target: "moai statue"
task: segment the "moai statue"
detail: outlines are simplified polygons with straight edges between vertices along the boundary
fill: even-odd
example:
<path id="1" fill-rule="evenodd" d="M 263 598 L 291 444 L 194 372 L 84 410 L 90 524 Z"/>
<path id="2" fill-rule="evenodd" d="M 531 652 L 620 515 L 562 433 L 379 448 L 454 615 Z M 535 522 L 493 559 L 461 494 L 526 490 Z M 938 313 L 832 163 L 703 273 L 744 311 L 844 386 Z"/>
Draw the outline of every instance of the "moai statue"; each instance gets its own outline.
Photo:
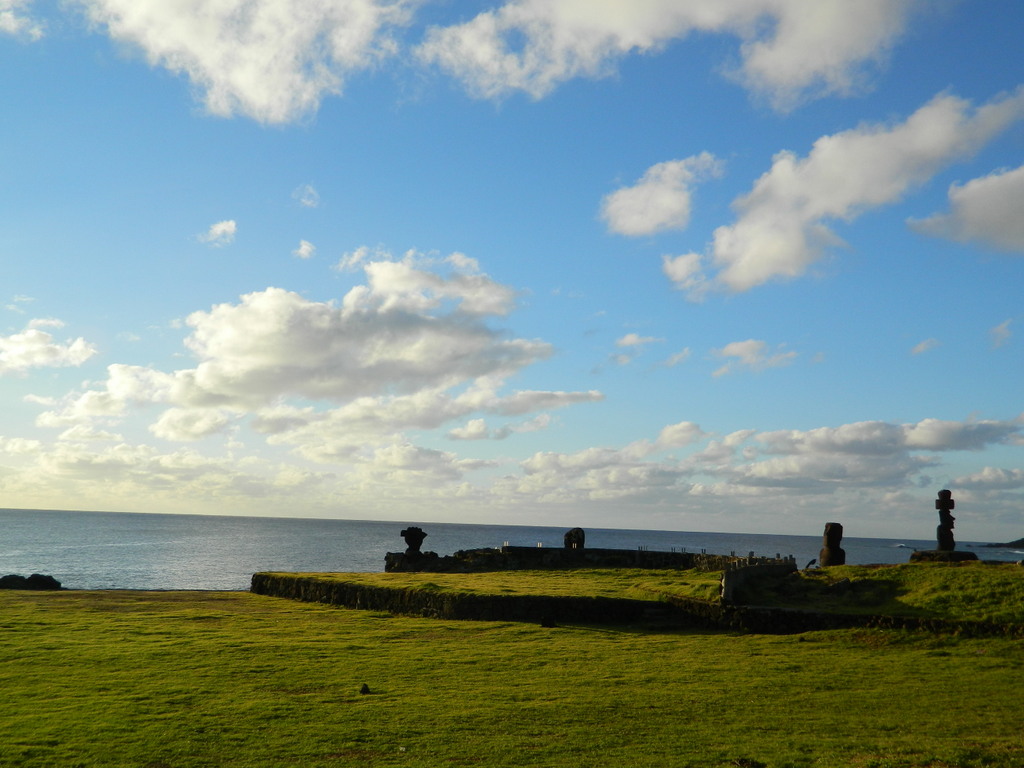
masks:
<path id="1" fill-rule="evenodd" d="M 830 522 L 825 525 L 823 540 L 823 546 L 819 554 L 819 567 L 844 565 L 846 561 L 845 551 L 840 546 L 843 533 L 843 527 L 840 523 Z"/>
<path id="2" fill-rule="evenodd" d="M 955 546 L 953 531 L 955 519 L 950 512 L 956 507 L 950 490 L 940 490 L 935 505 L 939 513 L 939 524 L 937 528 L 938 551 L 955 551 Z"/>
<path id="3" fill-rule="evenodd" d="M 585 531 L 581 528 L 578 527 L 568 530 L 564 535 L 564 547 L 567 549 L 583 549 L 585 542 Z"/>
<path id="4" fill-rule="evenodd" d="M 405 539 L 407 546 L 405 555 L 415 556 L 421 554 L 421 548 L 423 541 L 428 535 L 419 527 L 410 527 L 401 531 L 401 536 Z"/>

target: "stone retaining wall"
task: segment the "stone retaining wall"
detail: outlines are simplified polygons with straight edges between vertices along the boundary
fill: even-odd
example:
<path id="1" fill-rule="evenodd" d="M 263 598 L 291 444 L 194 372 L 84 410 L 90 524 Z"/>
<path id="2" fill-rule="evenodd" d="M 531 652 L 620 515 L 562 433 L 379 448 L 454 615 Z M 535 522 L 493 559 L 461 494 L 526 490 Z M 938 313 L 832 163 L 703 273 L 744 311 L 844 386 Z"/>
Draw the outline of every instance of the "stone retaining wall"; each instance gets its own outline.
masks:
<path id="1" fill-rule="evenodd" d="M 413 555 L 402 553 L 386 553 L 385 572 L 472 572 L 510 570 L 537 570 L 583 568 L 637 568 L 721 571 L 731 567 L 792 562 L 795 571 L 795 562 L 790 558 L 741 557 L 701 553 L 591 548 L 574 549 L 541 547 L 504 546 L 500 549 L 490 548 L 458 551 L 452 555 L 442 557 L 430 552 Z"/>

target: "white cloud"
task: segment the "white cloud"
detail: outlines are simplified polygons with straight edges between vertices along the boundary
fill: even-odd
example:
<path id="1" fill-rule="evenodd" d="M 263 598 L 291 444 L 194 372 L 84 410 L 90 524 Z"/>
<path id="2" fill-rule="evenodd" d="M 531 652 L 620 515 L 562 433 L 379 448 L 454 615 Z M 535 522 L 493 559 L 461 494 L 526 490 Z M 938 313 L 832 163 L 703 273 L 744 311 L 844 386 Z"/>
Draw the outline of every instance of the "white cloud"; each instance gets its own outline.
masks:
<path id="1" fill-rule="evenodd" d="M 675 353 L 665 360 L 662 364 L 667 367 L 674 367 L 685 362 L 690 358 L 692 353 L 690 348 L 687 347 Z"/>
<path id="2" fill-rule="evenodd" d="M 480 440 L 484 439 L 503 440 L 513 435 L 538 431 L 548 428 L 551 422 L 550 414 L 542 413 L 534 417 L 522 422 L 508 424 L 496 429 L 491 429 L 484 419 L 472 419 L 463 426 L 449 431 L 447 436 L 454 440 Z"/>
<path id="3" fill-rule="evenodd" d="M 650 459 L 655 454 L 695 443 L 706 435 L 697 424 L 686 421 L 664 427 L 655 441 L 639 440 L 620 448 L 594 447 L 571 453 L 541 452 L 521 462 L 522 478 L 508 478 L 501 492 L 533 495 L 542 500 L 564 503 L 626 498 L 660 500 L 686 492 L 689 486 L 685 479 L 690 471 L 677 462 Z"/>
<path id="4" fill-rule="evenodd" d="M 550 414 L 542 413 L 530 419 L 510 425 L 506 428 L 508 432 L 520 434 L 540 431 L 546 429 L 550 426 L 552 419 Z M 599 395 L 596 397 L 592 397 L 591 400 L 600 399 Z"/>
<path id="5" fill-rule="evenodd" d="M 453 439 L 460 440 L 478 440 L 490 438 L 490 432 L 484 419 L 479 418 L 471 420 L 464 426 L 450 430 L 448 436 Z"/>
<path id="6" fill-rule="evenodd" d="M 0 33 L 4 33 L 33 40 L 37 40 L 43 36 L 43 29 L 42 25 L 34 21 L 22 11 L 31 4 L 31 0 L 0 0 Z"/>
<path id="7" fill-rule="evenodd" d="M 1006 320 L 989 330 L 990 337 L 993 347 L 1000 347 L 1006 344 L 1012 336 L 1012 332 L 1010 326 L 1012 322 L 1012 318 Z"/>
<path id="8" fill-rule="evenodd" d="M 399 440 L 378 448 L 366 456 L 358 458 L 351 480 L 356 483 L 401 490 L 408 494 L 414 494 L 419 490 L 450 486 L 461 480 L 467 472 L 489 466 L 489 462 L 459 459 L 455 454 L 413 445 L 408 442 Z"/>
<path id="9" fill-rule="evenodd" d="M 978 472 L 957 478 L 953 481 L 952 485 L 958 488 L 962 488 L 982 490 L 1002 490 L 1024 488 L 1024 470 L 1018 469 L 1006 469 L 991 467 L 986 467 Z"/>
<path id="10" fill-rule="evenodd" d="M 1007 444 L 1021 434 L 1024 421 L 1020 418 L 1008 421 L 977 421 L 957 422 L 926 419 L 909 425 L 875 421 L 820 428 L 806 431 L 792 430 L 745 434 L 740 440 L 749 446 L 742 451 L 740 461 L 729 460 L 733 452 L 717 449 L 707 457 L 715 466 L 714 472 L 730 483 L 762 488 L 787 488 L 804 492 L 834 492 L 842 488 L 875 487 L 894 489 L 907 486 L 924 470 L 938 465 L 934 455 L 949 451 L 981 450 L 990 445 Z M 735 442 L 731 447 L 734 451 L 740 446 Z"/>
<path id="11" fill-rule="evenodd" d="M 686 293 L 691 301 L 699 301 L 711 287 L 702 267 L 702 255 L 695 253 L 690 253 L 677 256 L 663 256 L 662 270 L 676 288 Z"/>
<path id="12" fill-rule="evenodd" d="M 259 411 L 253 428 L 270 435 L 269 443 L 295 445 L 303 455 L 315 461 L 328 462 L 351 459 L 362 445 L 391 441 L 404 430 L 431 430 L 475 414 L 491 414 L 504 417 L 517 416 L 602 400 L 599 392 L 547 392 L 521 391 L 503 395 L 498 392 L 503 382 L 486 376 L 475 380 L 461 393 L 455 394 L 443 385 L 403 395 L 364 396 L 329 411 L 275 407 Z M 491 430 L 483 418 L 474 418 L 448 432 L 452 439 L 504 439 L 512 435 L 546 428 L 550 422 L 550 414 L 540 413 L 530 419 Z"/>
<path id="13" fill-rule="evenodd" d="M 314 3 L 300 0 L 79 0 L 94 22 L 105 27 L 112 38 L 141 48 L 150 63 L 186 75 L 200 93 L 207 111 L 219 116 L 245 115 L 266 123 L 290 122 L 316 110 L 323 95 L 341 93 L 346 76 L 394 53 L 396 46 L 386 29 L 407 20 L 408 0 L 324 0 Z"/>
<path id="14" fill-rule="evenodd" d="M 682 160 L 663 162 L 649 168 L 635 185 L 622 188 L 606 196 L 602 202 L 601 215 L 611 232 L 632 236 L 650 235 L 670 229 L 684 229 L 689 222 L 691 207 L 691 185 L 706 178 L 721 175 L 722 165 L 712 154 L 705 153 Z"/>
<path id="15" fill-rule="evenodd" d="M 37 455 L 44 449 L 44 445 L 40 441 L 23 438 L 9 438 L 0 436 L 0 450 L 12 455 Z"/>
<path id="16" fill-rule="evenodd" d="M 865 64 L 879 63 L 904 32 L 912 7 L 922 5 L 911 0 L 865 0 L 852 4 L 844 0 L 819 0 L 809 6 L 804 0 L 761 3 L 761 12 L 776 16 L 770 35 L 758 35 L 755 26 L 745 33 L 742 51 L 743 63 L 735 76 L 750 89 L 766 95 L 777 109 L 792 108 L 803 96 L 832 94 L 847 95 L 864 89 L 867 83 Z"/>
<path id="17" fill-rule="evenodd" d="M 928 338 L 915 345 L 911 350 L 911 355 L 917 356 L 938 347 L 940 343 L 936 338 Z"/>
<path id="18" fill-rule="evenodd" d="M 951 162 L 969 156 L 1013 122 L 1024 117 L 1024 88 L 974 109 L 969 102 L 947 94 L 939 95 L 897 126 L 869 125 L 817 139 L 810 154 L 802 159 L 789 150 L 776 154 L 771 169 L 756 182 L 751 192 L 733 203 L 740 215 L 736 224 L 716 228 L 710 255 L 717 285 L 732 291 L 745 291 L 774 279 L 799 277 L 831 247 L 842 242 L 824 222 L 835 219 L 849 221 L 869 209 L 898 201 L 911 187 L 921 184 Z M 698 299 L 707 286 L 695 253 L 665 260 L 664 271 L 679 287 L 693 292 Z"/>
<path id="19" fill-rule="evenodd" d="M 293 192 L 292 196 L 302 207 L 315 208 L 319 206 L 320 198 L 318 191 L 310 184 L 299 185 Z"/>
<path id="20" fill-rule="evenodd" d="M 690 445 L 706 435 L 697 424 L 687 421 L 663 427 L 655 444 L 657 450 L 670 449 Z"/>
<path id="21" fill-rule="evenodd" d="M 20 314 L 26 314 L 26 310 L 21 305 L 30 303 L 35 300 L 31 297 L 22 295 L 15 295 L 5 307 L 8 310 Z"/>
<path id="22" fill-rule="evenodd" d="M 471 320 L 475 313 L 457 311 L 441 314 L 428 314 L 439 303 L 422 293 L 360 287 L 347 295 L 341 307 L 311 301 L 277 287 L 243 296 L 239 304 L 221 304 L 206 312 L 195 312 L 187 319 L 194 332 L 185 343 L 201 361 L 195 370 L 178 375 L 195 404 L 239 403 L 265 404 L 284 394 L 339 401 L 390 390 L 410 391 L 522 367 L 551 354 L 547 344 L 519 339 L 506 340 L 482 323 Z M 451 287 L 441 282 L 435 288 Z"/>
<path id="23" fill-rule="evenodd" d="M 410 251 L 400 260 L 381 259 L 363 263 L 362 267 L 368 278 L 368 286 L 353 290 L 344 299 L 345 308 L 354 308 L 367 301 L 379 306 L 384 311 L 395 309 L 407 309 L 415 311 L 428 311 L 439 307 L 446 302 L 457 302 L 461 314 L 486 315 L 505 315 L 511 310 L 516 294 L 511 288 L 496 283 L 485 275 L 478 273 L 476 263 L 458 252 L 442 260 L 428 258 Z M 433 269 L 449 267 L 449 274 L 441 274 Z"/>
<path id="24" fill-rule="evenodd" d="M 308 259 L 313 257 L 316 251 L 316 247 L 308 241 L 304 240 L 300 240 L 299 246 L 292 253 L 293 256 L 302 259 Z"/>
<path id="25" fill-rule="evenodd" d="M 224 220 L 211 225 L 207 232 L 198 236 L 199 240 L 214 246 L 219 247 L 229 244 L 233 241 L 237 232 L 237 223 L 233 220 Z"/>
<path id="26" fill-rule="evenodd" d="M 783 345 L 779 345 L 774 352 L 770 351 L 766 342 L 762 340 L 749 339 L 744 341 L 732 342 L 721 348 L 712 351 L 716 356 L 726 358 L 734 358 L 718 369 L 712 374 L 717 377 L 733 372 L 738 368 L 744 368 L 755 371 L 760 371 L 790 364 L 797 356 L 796 351 L 783 351 Z"/>
<path id="27" fill-rule="evenodd" d="M 931 418 L 925 419 L 915 424 L 901 426 L 906 447 L 930 451 L 973 450 L 981 450 L 988 445 L 1005 443 L 1021 433 L 1024 416 L 1010 421 L 976 420 L 964 422 L 945 421 Z"/>
<path id="28" fill-rule="evenodd" d="M 1024 423 L 1021 418 L 1005 421 L 988 420 L 959 422 L 928 418 L 912 424 L 898 424 L 876 421 L 860 422 L 834 427 L 827 427 L 804 431 L 795 430 L 760 433 L 756 438 L 770 454 L 835 453 L 885 456 L 907 450 L 920 450 L 936 452 L 967 450 L 980 450 L 989 445 L 1005 443 L 1021 433 Z"/>
<path id="29" fill-rule="evenodd" d="M 610 361 L 616 365 L 626 365 L 632 362 L 643 350 L 646 345 L 663 341 L 665 340 L 655 337 L 642 337 L 635 333 L 629 333 L 615 341 L 616 346 L 627 351 L 621 353 L 613 354 L 609 356 Z"/>
<path id="30" fill-rule="evenodd" d="M 99 430 L 85 424 L 77 424 L 70 427 L 58 436 L 58 440 L 64 441 L 83 442 L 123 442 L 124 439 L 122 435 L 102 430 Z"/>
<path id="31" fill-rule="evenodd" d="M 223 431 L 232 422 L 224 410 L 203 408 L 193 409 L 173 408 L 164 412 L 150 428 L 154 435 L 168 440 L 182 442 L 197 440 Z"/>
<path id="32" fill-rule="evenodd" d="M 82 337 L 62 343 L 55 340 L 52 334 L 39 329 L 43 327 L 60 327 L 64 324 L 54 319 L 41 319 L 31 321 L 24 331 L 4 337 L 0 335 L 0 376 L 11 373 L 20 374 L 34 368 L 49 367 L 70 367 L 79 366 L 96 354 L 96 348 Z"/>
<path id="33" fill-rule="evenodd" d="M 192 330 L 184 343 L 197 359 L 194 367 L 168 372 L 140 366 L 110 365 L 105 383 L 55 402 L 39 399 L 47 409 L 36 419 L 39 426 L 55 428 L 110 426 L 154 405 L 168 406 L 150 426 L 150 432 L 166 440 L 191 441 L 241 428 L 246 421 L 272 445 L 291 446 L 301 456 L 314 461 L 369 466 L 367 457 L 382 448 L 409 443 L 404 431 L 436 429 L 461 420 L 468 423 L 451 431 L 455 439 L 502 438 L 547 427 L 550 422 L 549 410 L 602 399 L 601 393 L 537 390 L 503 391 L 505 378 L 550 355 L 551 347 L 542 341 L 511 338 L 490 323 L 510 311 L 515 292 L 480 273 L 477 262 L 461 253 L 440 259 L 411 252 L 397 260 L 385 261 L 378 255 L 360 261 L 368 281 L 350 290 L 340 303 L 312 301 L 280 288 L 269 288 L 188 316 L 185 324 Z M 527 418 L 489 430 L 484 415 Z"/>
<path id="34" fill-rule="evenodd" d="M 948 192 L 950 213 L 938 214 L 926 219 L 909 221 L 913 229 L 924 234 L 951 239 L 962 242 L 978 242 L 996 249 L 1024 253 L 1024 218 L 1021 214 L 1021 202 L 1024 198 L 1024 165 L 1013 170 L 1005 170 L 972 180 L 963 185 L 951 185 Z"/>
<path id="35" fill-rule="evenodd" d="M 663 340 L 656 337 L 642 337 L 635 333 L 629 333 L 615 341 L 617 347 L 641 347 L 648 344 L 663 341 Z"/>
<path id="36" fill-rule="evenodd" d="M 344 253 L 337 264 L 333 268 L 340 272 L 346 272 L 362 268 L 367 263 L 374 260 L 392 260 L 391 253 L 380 247 L 372 248 L 368 246 L 361 246 L 353 251 Z"/>
<path id="37" fill-rule="evenodd" d="M 749 0 L 727 3 L 716 0 L 633 0 L 627 4 L 618 0 L 512 0 L 496 10 L 482 12 L 464 25 L 430 29 L 419 51 L 422 58 L 454 74 L 476 95 L 492 99 L 519 89 L 538 99 L 549 93 L 561 82 L 577 76 L 598 77 L 611 73 L 617 60 L 628 54 L 656 51 L 695 32 L 725 33 L 741 38 L 741 65 L 732 75 L 749 88 L 765 96 L 779 109 L 789 109 L 805 96 L 830 93 L 847 94 L 863 85 L 864 65 L 879 61 L 904 31 L 912 2 L 900 0 L 863 0 L 855 4 L 840 0 L 817 0 L 810 9 L 804 0 Z"/>

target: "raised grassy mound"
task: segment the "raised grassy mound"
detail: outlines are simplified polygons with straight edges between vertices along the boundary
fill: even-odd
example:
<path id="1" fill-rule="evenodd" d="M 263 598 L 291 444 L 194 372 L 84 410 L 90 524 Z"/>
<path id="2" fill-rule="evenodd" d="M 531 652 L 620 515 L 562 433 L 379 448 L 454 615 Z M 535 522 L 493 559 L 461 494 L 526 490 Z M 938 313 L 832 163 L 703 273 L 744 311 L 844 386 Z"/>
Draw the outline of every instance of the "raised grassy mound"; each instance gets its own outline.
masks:
<path id="1" fill-rule="evenodd" d="M 366 573 L 324 574 L 261 573 L 253 576 L 252 592 L 356 608 L 441 618 L 580 623 L 656 623 L 683 626 L 712 626 L 746 631 L 780 633 L 857 626 L 918 628 L 957 633 L 1024 635 L 1024 569 L 1014 564 L 974 562 L 954 565 L 927 563 L 886 566 L 846 566 L 774 576 L 766 575 L 746 584 L 738 596 L 728 603 L 720 599 L 720 574 L 697 571 L 605 569 L 567 572 L 523 571 L 464 574 Z"/>

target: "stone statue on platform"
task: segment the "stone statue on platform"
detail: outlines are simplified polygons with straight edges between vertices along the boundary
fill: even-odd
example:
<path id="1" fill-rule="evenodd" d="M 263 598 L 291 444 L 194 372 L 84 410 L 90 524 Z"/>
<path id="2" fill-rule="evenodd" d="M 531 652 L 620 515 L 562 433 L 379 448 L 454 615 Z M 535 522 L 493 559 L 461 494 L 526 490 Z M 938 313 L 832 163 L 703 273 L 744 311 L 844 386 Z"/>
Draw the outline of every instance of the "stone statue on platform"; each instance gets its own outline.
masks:
<path id="1" fill-rule="evenodd" d="M 916 551 L 911 554 L 910 562 L 960 562 L 978 560 L 977 556 L 974 552 L 960 551 L 955 551 L 955 543 L 953 533 L 955 519 L 950 512 L 956 507 L 950 490 L 939 490 L 935 506 L 939 514 L 939 524 L 937 528 L 937 546 L 936 550 Z"/>
<path id="2" fill-rule="evenodd" d="M 406 555 L 414 556 L 422 554 L 421 549 L 422 544 L 427 535 L 421 528 L 412 526 L 401 531 L 401 535 L 407 544 Z"/>
<path id="3" fill-rule="evenodd" d="M 845 551 L 840 546 L 843 533 L 843 527 L 840 523 L 830 522 L 825 525 L 823 540 L 823 546 L 819 554 L 819 567 L 844 565 L 846 561 Z"/>
<path id="4" fill-rule="evenodd" d="M 566 532 L 563 538 L 565 549 L 583 549 L 585 542 L 585 533 L 583 529 L 579 527 L 575 527 Z"/>
<path id="5" fill-rule="evenodd" d="M 940 490 L 934 505 L 939 513 L 939 524 L 937 528 L 937 550 L 942 551 L 955 551 L 955 546 L 953 531 L 955 519 L 950 512 L 955 508 L 955 503 L 949 490 Z"/>

